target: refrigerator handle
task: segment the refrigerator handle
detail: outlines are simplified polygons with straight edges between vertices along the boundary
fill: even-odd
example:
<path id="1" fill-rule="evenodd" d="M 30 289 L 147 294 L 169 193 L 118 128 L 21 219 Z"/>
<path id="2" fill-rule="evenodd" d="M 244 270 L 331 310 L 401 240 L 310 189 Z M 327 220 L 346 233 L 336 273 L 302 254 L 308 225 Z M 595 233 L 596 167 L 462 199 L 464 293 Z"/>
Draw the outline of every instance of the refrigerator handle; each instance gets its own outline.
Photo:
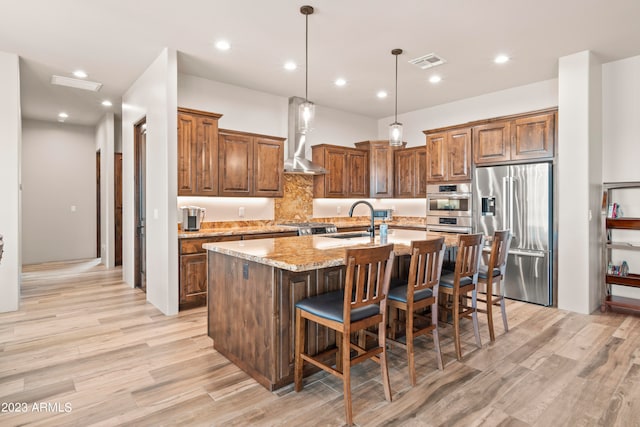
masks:
<path id="1" fill-rule="evenodd" d="M 511 177 L 509 179 L 509 228 L 511 231 L 512 236 L 512 240 L 516 240 L 516 236 L 513 233 L 513 214 L 514 192 L 514 188 L 515 178 Z"/>
<path id="2" fill-rule="evenodd" d="M 508 225 L 508 205 L 506 199 L 502 204 L 502 215 L 503 221 L 502 228 L 503 230 L 509 228 Z M 508 182 L 507 182 L 509 178 L 507 177 L 503 177 L 502 179 L 503 189 L 502 193 L 505 197 L 509 197 L 511 192 L 507 192 Z"/>

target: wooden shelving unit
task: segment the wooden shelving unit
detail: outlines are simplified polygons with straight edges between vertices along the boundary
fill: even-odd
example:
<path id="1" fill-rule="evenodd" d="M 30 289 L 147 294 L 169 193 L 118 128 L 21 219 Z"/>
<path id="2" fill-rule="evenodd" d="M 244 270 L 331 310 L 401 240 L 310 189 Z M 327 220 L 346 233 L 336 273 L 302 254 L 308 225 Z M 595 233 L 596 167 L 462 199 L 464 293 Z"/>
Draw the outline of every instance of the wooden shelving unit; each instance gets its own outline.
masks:
<path id="1" fill-rule="evenodd" d="M 640 274 L 630 273 L 624 276 L 614 275 L 608 274 L 608 265 L 611 259 L 611 250 L 640 251 L 640 241 L 633 242 L 617 241 L 612 240 L 610 230 L 636 230 L 640 232 L 640 218 L 607 218 L 608 205 L 616 200 L 612 197 L 612 191 L 628 189 L 640 188 L 640 182 L 619 182 L 615 183 L 604 183 L 603 188 L 604 192 L 603 197 L 602 209 L 603 225 L 603 256 L 605 277 L 604 278 L 605 294 L 601 308 L 601 311 L 605 311 L 609 308 L 620 308 L 630 310 L 640 311 L 640 299 L 611 295 L 611 285 L 624 286 L 640 288 Z"/>

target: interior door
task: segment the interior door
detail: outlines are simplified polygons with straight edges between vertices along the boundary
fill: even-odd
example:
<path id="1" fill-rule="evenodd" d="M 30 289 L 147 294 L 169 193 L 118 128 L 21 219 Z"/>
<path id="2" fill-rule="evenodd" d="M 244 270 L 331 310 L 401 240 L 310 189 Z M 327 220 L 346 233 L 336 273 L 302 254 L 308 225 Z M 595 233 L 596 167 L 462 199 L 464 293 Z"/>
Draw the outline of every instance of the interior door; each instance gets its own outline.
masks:
<path id="1" fill-rule="evenodd" d="M 146 292 L 146 188 L 146 117 L 139 122 L 134 126 L 135 164 L 135 222 L 136 226 L 135 249 L 135 286 L 140 288 Z"/>

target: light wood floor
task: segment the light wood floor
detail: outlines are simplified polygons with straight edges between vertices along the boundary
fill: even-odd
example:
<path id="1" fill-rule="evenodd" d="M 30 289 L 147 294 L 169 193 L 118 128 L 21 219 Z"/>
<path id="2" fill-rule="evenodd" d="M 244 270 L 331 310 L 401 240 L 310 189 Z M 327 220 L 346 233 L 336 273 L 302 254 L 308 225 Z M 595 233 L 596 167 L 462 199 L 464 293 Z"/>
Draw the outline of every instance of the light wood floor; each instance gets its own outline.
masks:
<path id="1" fill-rule="evenodd" d="M 290 386 L 271 394 L 211 348 L 213 344 L 206 334 L 206 311 L 200 308 L 167 318 L 145 301 L 145 295 L 123 284 L 120 270 L 106 270 L 93 261 L 34 265 L 24 268 L 21 311 L 0 315 L 0 403 L 27 403 L 27 413 L 0 413 L 0 425 L 113 425 L 336 426 L 344 424 L 341 382 L 321 372 L 307 379 L 303 392 L 295 393 Z M 481 317 L 483 349 L 475 348 L 471 327 L 465 326 L 465 361 L 455 362 L 451 325 L 442 326 L 445 371 L 437 370 L 430 340 L 420 339 L 417 358 L 418 385 L 410 388 L 403 351 L 394 348 L 389 355 L 393 403 L 385 402 L 377 364 L 368 361 L 354 368 L 353 390 L 355 423 L 364 426 L 640 426 L 640 317 L 615 314 L 585 316 L 512 301 L 507 305 L 511 329 L 506 335 L 498 321 L 497 343 L 489 344 L 485 318 Z"/>

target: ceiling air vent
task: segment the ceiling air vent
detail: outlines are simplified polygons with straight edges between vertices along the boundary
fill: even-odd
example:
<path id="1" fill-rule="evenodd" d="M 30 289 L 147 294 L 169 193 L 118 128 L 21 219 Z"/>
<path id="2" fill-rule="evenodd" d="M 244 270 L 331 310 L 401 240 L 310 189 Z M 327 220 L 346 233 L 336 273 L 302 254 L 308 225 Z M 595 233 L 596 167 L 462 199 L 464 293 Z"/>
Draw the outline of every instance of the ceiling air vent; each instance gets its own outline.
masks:
<path id="1" fill-rule="evenodd" d="M 431 53 L 421 57 L 413 59 L 408 62 L 421 68 L 422 69 L 426 69 L 443 64 L 447 61 L 433 53 Z"/>
<path id="2" fill-rule="evenodd" d="M 55 75 L 52 75 L 51 80 L 51 84 L 69 87 L 86 90 L 97 92 L 102 87 L 102 83 L 94 82 L 86 80 L 77 79 Z"/>

